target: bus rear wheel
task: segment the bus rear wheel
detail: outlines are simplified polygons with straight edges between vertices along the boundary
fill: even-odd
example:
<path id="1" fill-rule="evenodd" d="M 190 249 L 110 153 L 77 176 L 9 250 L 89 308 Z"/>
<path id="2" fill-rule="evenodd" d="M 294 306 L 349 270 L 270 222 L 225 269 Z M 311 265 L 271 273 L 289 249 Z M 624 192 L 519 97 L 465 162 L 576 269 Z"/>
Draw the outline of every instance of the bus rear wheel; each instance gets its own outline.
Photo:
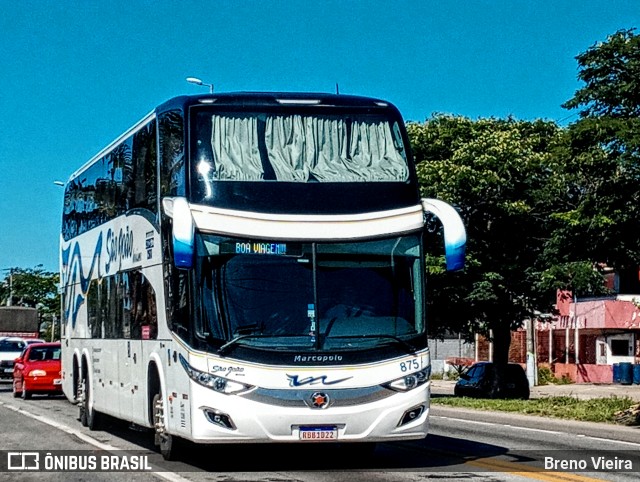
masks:
<path id="1" fill-rule="evenodd" d="M 90 403 L 91 389 L 88 379 L 84 377 L 78 387 L 78 393 L 76 399 L 78 400 L 79 412 L 79 419 L 82 425 L 88 427 L 91 431 L 99 430 L 101 423 L 101 414 L 92 407 Z"/>
<path id="2" fill-rule="evenodd" d="M 175 460 L 178 458 L 180 450 L 180 442 L 179 438 L 168 433 L 167 433 L 164 403 L 161 394 L 156 394 L 153 399 L 154 440 L 155 445 L 159 447 L 159 451 L 165 460 Z"/>
<path id="3" fill-rule="evenodd" d="M 83 426 L 87 426 L 86 408 L 85 393 L 85 378 L 81 378 L 83 379 L 78 384 L 75 398 L 77 402 L 79 411 L 78 414 L 78 419 Z"/>

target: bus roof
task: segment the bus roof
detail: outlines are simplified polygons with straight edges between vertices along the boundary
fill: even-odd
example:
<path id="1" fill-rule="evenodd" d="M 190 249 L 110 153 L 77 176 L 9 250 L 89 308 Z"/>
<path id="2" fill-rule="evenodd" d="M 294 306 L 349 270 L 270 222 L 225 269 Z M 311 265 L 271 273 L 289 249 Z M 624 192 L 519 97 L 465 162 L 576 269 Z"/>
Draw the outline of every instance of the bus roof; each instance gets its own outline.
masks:
<path id="1" fill-rule="evenodd" d="M 177 107 L 186 107 L 191 105 L 206 104 L 241 105 L 249 107 L 288 105 L 298 105 L 344 107 L 390 108 L 397 110 L 394 105 L 387 101 L 371 97 L 351 95 L 307 92 L 227 92 L 220 93 L 180 96 L 168 100 L 156 108 L 157 113 Z"/>
<path id="2" fill-rule="evenodd" d="M 68 182 L 77 177 L 98 159 L 103 157 L 122 141 L 142 128 L 160 113 L 179 108 L 184 110 L 193 105 L 223 105 L 236 106 L 240 105 L 250 108 L 257 108 L 271 106 L 306 106 L 355 108 L 390 109 L 400 116 L 398 109 L 390 102 L 376 98 L 364 96 L 326 93 L 302 92 L 258 92 L 246 91 L 244 92 L 230 92 L 207 94 L 186 95 L 173 97 L 159 105 L 101 150 L 69 176 Z"/>

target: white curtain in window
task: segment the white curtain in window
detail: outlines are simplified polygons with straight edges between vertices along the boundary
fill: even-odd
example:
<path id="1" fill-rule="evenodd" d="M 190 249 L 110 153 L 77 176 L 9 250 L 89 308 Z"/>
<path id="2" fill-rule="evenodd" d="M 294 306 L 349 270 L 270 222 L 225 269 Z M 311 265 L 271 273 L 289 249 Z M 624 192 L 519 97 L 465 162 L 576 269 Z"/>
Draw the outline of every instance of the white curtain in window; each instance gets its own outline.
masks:
<path id="1" fill-rule="evenodd" d="M 258 147 L 257 124 L 257 118 L 248 116 L 225 116 L 213 115 L 212 120 L 212 146 L 217 180 L 263 180 L 264 174 Z"/>
<path id="2" fill-rule="evenodd" d="M 340 172 L 336 170 L 346 156 L 346 127 L 344 121 L 322 117 L 303 117 L 295 114 L 294 116 L 271 116 L 266 119 L 265 132 L 265 142 L 269 160 L 274 170 L 277 180 L 306 182 L 311 179 L 321 181 L 340 180 Z"/>
<path id="3" fill-rule="evenodd" d="M 306 159 L 306 145 L 313 140 L 306 140 L 305 129 L 301 115 L 283 117 L 267 117 L 265 127 L 265 143 L 269 161 L 274 170 L 277 180 L 288 181 L 301 181 L 306 182 L 309 178 L 309 163 Z"/>
<path id="4" fill-rule="evenodd" d="M 365 122 L 352 122 L 350 140 L 347 146 L 348 129 L 344 120 L 329 117 L 273 116 L 266 119 L 265 138 L 269 161 L 273 167 L 278 180 L 306 182 L 311 179 L 321 182 L 390 181 L 406 181 L 408 177 L 407 165 L 402 150 L 396 146 L 388 123 L 383 121 L 377 123 Z"/>
<path id="5" fill-rule="evenodd" d="M 359 179 L 353 177 L 345 165 L 347 158 L 347 127 L 345 121 L 336 119 L 317 117 L 308 117 L 306 124 L 306 131 L 314 143 L 308 145 L 306 158 L 311 164 L 311 173 L 315 179 L 321 182 L 342 182 Z"/>
<path id="6" fill-rule="evenodd" d="M 408 170 L 401 139 L 395 140 L 388 122 L 354 121 L 348 127 L 345 119 L 329 116 L 267 116 L 265 122 L 265 143 L 267 158 L 278 181 L 307 182 L 406 181 L 408 177 Z M 265 178 L 258 144 L 258 121 L 255 116 L 213 115 L 212 120 L 212 144 L 215 166 L 215 180 L 260 180 Z"/>
<path id="7" fill-rule="evenodd" d="M 352 125 L 351 140 L 349 148 L 349 160 L 347 164 L 350 170 L 359 173 L 363 181 L 407 181 L 408 175 L 406 161 L 400 150 L 396 146 L 388 122 L 367 123 L 363 122 L 354 122 Z"/>

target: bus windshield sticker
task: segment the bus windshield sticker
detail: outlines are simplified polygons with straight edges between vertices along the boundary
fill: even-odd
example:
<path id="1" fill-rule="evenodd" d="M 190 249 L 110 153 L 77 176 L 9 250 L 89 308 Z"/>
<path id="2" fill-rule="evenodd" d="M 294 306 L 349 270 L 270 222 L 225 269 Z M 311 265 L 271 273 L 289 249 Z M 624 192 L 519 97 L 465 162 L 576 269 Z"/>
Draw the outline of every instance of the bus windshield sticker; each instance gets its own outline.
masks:
<path id="1" fill-rule="evenodd" d="M 310 328 L 309 335 L 311 338 L 311 343 L 315 343 L 316 340 L 315 335 L 316 330 L 315 313 L 315 308 L 314 304 L 308 304 L 307 315 L 310 321 Z"/>

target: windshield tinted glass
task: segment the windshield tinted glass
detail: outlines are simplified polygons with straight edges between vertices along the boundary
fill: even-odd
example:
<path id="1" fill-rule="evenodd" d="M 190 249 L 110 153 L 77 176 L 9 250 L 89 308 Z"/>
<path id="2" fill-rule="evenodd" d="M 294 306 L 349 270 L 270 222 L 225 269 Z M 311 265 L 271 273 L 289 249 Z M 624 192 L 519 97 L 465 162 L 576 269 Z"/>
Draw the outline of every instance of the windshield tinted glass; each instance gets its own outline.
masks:
<path id="1" fill-rule="evenodd" d="M 26 345 L 24 341 L 16 340 L 0 340 L 0 352 L 19 352 L 23 350 Z"/>
<path id="2" fill-rule="evenodd" d="M 29 361 L 39 361 L 60 360 L 61 351 L 61 347 L 32 347 L 29 353 L 28 357 Z"/>
<path id="3" fill-rule="evenodd" d="M 269 349 L 355 350 L 392 343 L 401 343 L 424 332 L 420 235 L 412 235 L 374 241 L 346 243 L 306 243 L 258 242 L 203 235 L 198 238 L 197 294 L 200 316 L 199 334 L 222 343 L 229 341 Z"/>

